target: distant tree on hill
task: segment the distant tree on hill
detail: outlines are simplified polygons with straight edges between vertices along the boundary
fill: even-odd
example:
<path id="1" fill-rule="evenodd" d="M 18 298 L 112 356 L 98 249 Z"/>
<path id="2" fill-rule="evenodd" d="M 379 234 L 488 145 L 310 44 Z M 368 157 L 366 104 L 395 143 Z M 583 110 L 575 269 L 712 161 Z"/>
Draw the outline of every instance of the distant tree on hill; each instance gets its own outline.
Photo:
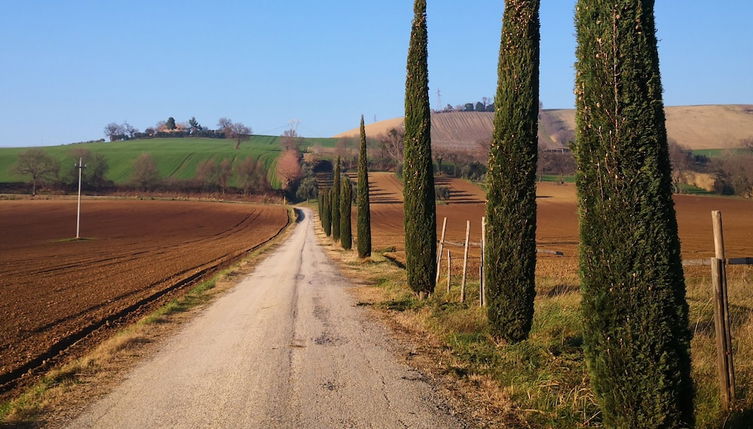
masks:
<path id="1" fill-rule="evenodd" d="M 239 122 L 234 122 L 227 118 L 221 118 L 218 122 L 218 126 L 222 131 L 227 139 L 232 139 L 236 141 L 235 149 L 239 149 L 241 142 L 245 140 L 248 140 L 252 131 L 250 128 Z"/>
<path id="2" fill-rule="evenodd" d="M 281 147 L 282 145 L 283 150 L 291 150 L 301 151 L 301 144 L 303 139 L 300 137 L 295 129 L 292 128 L 284 131 L 280 139 Z"/>
<path id="3" fill-rule="evenodd" d="M 113 122 L 106 125 L 104 131 L 105 134 L 109 139 L 112 142 L 125 139 L 126 135 L 122 125 Z"/>
<path id="4" fill-rule="evenodd" d="M 133 164 L 133 168 L 132 181 L 137 188 L 146 191 L 154 188 L 160 181 L 160 176 L 157 167 L 151 155 L 146 153 L 139 156 Z"/>
<path id="5" fill-rule="evenodd" d="M 466 112 L 470 112 L 474 111 L 474 104 L 472 103 L 466 103 L 464 106 L 464 111 Z"/>
<path id="6" fill-rule="evenodd" d="M 188 123 L 191 134 L 194 134 L 198 132 L 203 130 L 203 128 L 198 122 L 195 117 L 192 117 L 189 121 L 189 123 Z"/>
<path id="7" fill-rule="evenodd" d="M 28 149 L 18 155 L 17 161 L 14 170 L 17 174 L 25 176 L 30 176 L 32 185 L 32 195 L 36 195 L 36 191 L 37 185 L 47 180 L 52 180 L 56 178 L 59 172 L 60 167 L 58 162 L 41 149 Z"/>
<path id="8" fill-rule="evenodd" d="M 123 134 L 129 139 L 133 139 L 138 132 L 139 132 L 137 128 L 134 127 L 127 122 L 124 122 L 121 126 Z"/>
<path id="9" fill-rule="evenodd" d="M 168 130 L 175 130 L 176 128 L 176 122 L 174 118 L 173 117 L 169 117 L 165 123 L 165 128 Z"/>
<path id="10" fill-rule="evenodd" d="M 477 102 L 475 106 L 475 111 L 480 112 L 484 112 L 486 109 L 485 105 L 481 102 Z"/>
<path id="11" fill-rule="evenodd" d="M 218 120 L 218 124 L 217 126 L 219 130 L 223 131 L 227 129 L 231 126 L 233 122 L 228 118 L 223 117 Z"/>
<path id="12" fill-rule="evenodd" d="M 494 112 L 495 110 L 495 104 L 493 103 L 490 104 L 486 106 L 486 111 L 489 112 Z"/>

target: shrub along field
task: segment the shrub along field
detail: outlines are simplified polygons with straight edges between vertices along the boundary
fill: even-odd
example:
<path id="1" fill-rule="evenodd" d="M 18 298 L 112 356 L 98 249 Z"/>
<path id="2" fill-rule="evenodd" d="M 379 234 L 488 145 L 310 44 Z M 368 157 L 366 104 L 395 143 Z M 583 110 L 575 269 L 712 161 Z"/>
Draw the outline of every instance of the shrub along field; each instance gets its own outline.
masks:
<path id="1" fill-rule="evenodd" d="M 478 249 L 472 248 L 466 304 L 458 303 L 463 249 L 453 246 L 453 275 L 451 292 L 446 294 L 446 265 L 444 259 L 437 292 L 428 300 L 417 300 L 406 285 L 405 272 L 389 260 L 404 263 L 401 183 L 388 173 L 370 174 L 372 230 L 375 257 L 357 273 L 370 279 L 372 303 L 404 328 L 422 337 L 431 337 L 451 351 L 451 361 L 444 360 L 445 370 L 471 382 L 484 384 L 480 379 L 493 381 L 497 396 L 507 398 L 515 419 L 514 426 L 555 427 L 594 427 L 602 423 L 590 385 L 582 348 L 582 325 L 580 283 L 578 276 L 578 226 L 575 187 L 571 184 L 540 183 L 538 189 L 537 247 L 564 252 L 564 256 L 538 254 L 535 311 L 533 329 L 528 340 L 515 345 L 499 344 L 494 341 L 484 311 L 478 307 Z M 692 339 L 692 372 L 695 385 L 697 427 L 708 428 L 722 427 L 726 416 L 721 409 L 717 379 L 710 267 L 685 267 Z M 726 249 L 729 257 L 753 256 L 753 201 L 735 198 L 675 195 L 683 259 L 709 258 L 714 253 L 710 210 L 719 209 L 724 215 Z M 753 284 L 753 267 L 734 267 L 729 268 L 729 291 L 739 403 L 736 408 L 741 411 L 728 418 L 728 427 L 745 427 L 753 418 L 753 396 L 749 388 L 753 375 L 753 301 L 749 292 Z M 444 183 L 451 188 L 451 198 L 437 207 L 439 229 L 444 217 L 448 218 L 447 239 L 460 243 L 464 238 L 466 218 L 472 221 L 471 242 L 480 241 L 479 221 L 484 212 L 484 192 L 469 182 L 455 179 Z M 357 266 L 362 263 L 348 255 L 349 265 Z"/>
<path id="2" fill-rule="evenodd" d="M 143 153 L 151 154 L 162 179 L 188 180 L 195 177 L 198 164 L 203 161 L 211 159 L 217 162 L 227 159 L 238 161 L 251 157 L 264 162 L 269 182 L 274 188 L 279 188 L 280 184 L 275 171 L 276 162 L 282 151 L 280 137 L 255 135 L 248 140 L 242 142 L 239 149 L 235 150 L 235 141 L 230 139 L 194 138 L 162 138 L 107 142 L 80 143 L 65 145 L 40 147 L 46 152 L 61 163 L 61 171 L 67 170 L 67 163 L 73 164 L 72 152 L 77 149 L 83 149 L 102 154 L 110 166 L 105 178 L 118 185 L 128 184 L 131 178 L 133 162 Z M 30 148 L 0 148 L 0 183 L 17 182 L 25 182 L 28 178 L 18 175 L 13 171 L 18 155 Z M 313 146 L 332 147 L 335 143 L 334 139 L 312 138 L 302 140 L 302 149 Z"/>

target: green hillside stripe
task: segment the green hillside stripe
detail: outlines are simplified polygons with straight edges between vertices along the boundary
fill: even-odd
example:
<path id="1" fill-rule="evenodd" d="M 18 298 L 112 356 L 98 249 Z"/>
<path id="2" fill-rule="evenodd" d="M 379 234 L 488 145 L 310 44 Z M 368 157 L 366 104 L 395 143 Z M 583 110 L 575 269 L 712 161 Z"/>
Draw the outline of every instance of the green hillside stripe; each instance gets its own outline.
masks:
<path id="1" fill-rule="evenodd" d="M 72 152 L 76 149 L 83 149 L 102 154 L 108 162 L 109 168 L 106 178 L 120 185 L 128 183 L 131 178 L 133 162 L 143 153 L 150 154 L 163 178 L 186 180 L 194 178 L 198 164 L 211 158 L 220 163 L 224 159 L 231 159 L 234 168 L 236 162 L 249 157 L 262 161 L 268 172 L 268 180 L 273 187 L 278 189 L 280 184 L 275 171 L 277 160 L 281 153 L 280 136 L 252 136 L 249 140 L 241 142 L 240 148 L 235 150 L 235 141 L 228 139 L 190 138 L 168 138 L 135 140 L 120 142 L 99 142 L 40 147 L 61 164 L 61 173 L 65 173 L 74 162 Z M 0 148 L 0 183 L 27 181 L 25 177 L 16 175 L 13 170 L 18 154 L 30 148 Z M 314 146 L 334 147 L 337 139 L 320 138 L 302 139 L 301 147 L 304 151 Z"/>

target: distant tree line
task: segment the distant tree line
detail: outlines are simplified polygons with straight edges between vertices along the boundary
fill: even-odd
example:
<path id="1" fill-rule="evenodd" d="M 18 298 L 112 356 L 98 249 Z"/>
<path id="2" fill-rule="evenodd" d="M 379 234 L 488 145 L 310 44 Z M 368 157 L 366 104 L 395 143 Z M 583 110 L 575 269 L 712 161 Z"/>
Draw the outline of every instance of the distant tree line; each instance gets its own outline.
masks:
<path id="1" fill-rule="evenodd" d="M 41 149 L 33 148 L 20 153 L 14 168 L 14 173 L 28 178 L 33 196 L 42 185 L 50 191 L 59 192 L 74 191 L 78 185 L 78 172 L 74 165 L 81 159 L 85 167 L 82 172 L 82 189 L 87 192 L 109 192 L 132 189 L 147 191 L 163 190 L 196 193 L 231 193 L 247 195 L 269 193 L 273 190 L 267 178 L 268 172 L 264 162 L 250 156 L 244 159 L 208 159 L 198 163 L 193 178 L 187 179 L 163 178 L 153 157 L 149 153 L 142 154 L 134 160 L 131 166 L 131 175 L 128 183 L 117 185 L 106 177 L 110 167 L 105 156 L 100 153 L 80 148 L 71 150 L 62 163 Z"/>
<path id="2" fill-rule="evenodd" d="M 126 122 L 120 123 L 110 123 L 105 126 L 104 133 L 111 142 L 136 139 L 165 138 L 169 137 L 173 138 L 196 137 L 225 139 L 226 138 L 236 140 L 236 149 L 242 141 L 248 139 L 252 132 L 251 128 L 239 122 L 234 122 L 227 118 L 220 118 L 216 129 L 211 129 L 203 126 L 193 117 L 184 123 L 177 122 L 173 117 L 169 118 L 141 131 Z"/>

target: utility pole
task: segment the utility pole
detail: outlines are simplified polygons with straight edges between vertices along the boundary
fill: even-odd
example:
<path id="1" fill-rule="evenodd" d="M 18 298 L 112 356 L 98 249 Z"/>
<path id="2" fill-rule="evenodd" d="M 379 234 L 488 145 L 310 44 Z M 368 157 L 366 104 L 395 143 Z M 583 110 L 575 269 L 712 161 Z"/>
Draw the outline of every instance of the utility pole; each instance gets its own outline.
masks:
<path id="1" fill-rule="evenodd" d="M 443 109 L 443 107 L 441 99 L 441 93 L 440 89 L 437 89 L 437 99 L 438 107 L 437 111 L 442 111 Z"/>
<path id="2" fill-rule="evenodd" d="M 86 167 L 83 163 L 80 157 L 78 164 L 74 164 L 75 168 L 78 169 L 78 205 L 77 209 L 76 232 L 76 239 L 80 239 L 80 223 L 81 201 L 82 175 L 82 170 Z"/>

